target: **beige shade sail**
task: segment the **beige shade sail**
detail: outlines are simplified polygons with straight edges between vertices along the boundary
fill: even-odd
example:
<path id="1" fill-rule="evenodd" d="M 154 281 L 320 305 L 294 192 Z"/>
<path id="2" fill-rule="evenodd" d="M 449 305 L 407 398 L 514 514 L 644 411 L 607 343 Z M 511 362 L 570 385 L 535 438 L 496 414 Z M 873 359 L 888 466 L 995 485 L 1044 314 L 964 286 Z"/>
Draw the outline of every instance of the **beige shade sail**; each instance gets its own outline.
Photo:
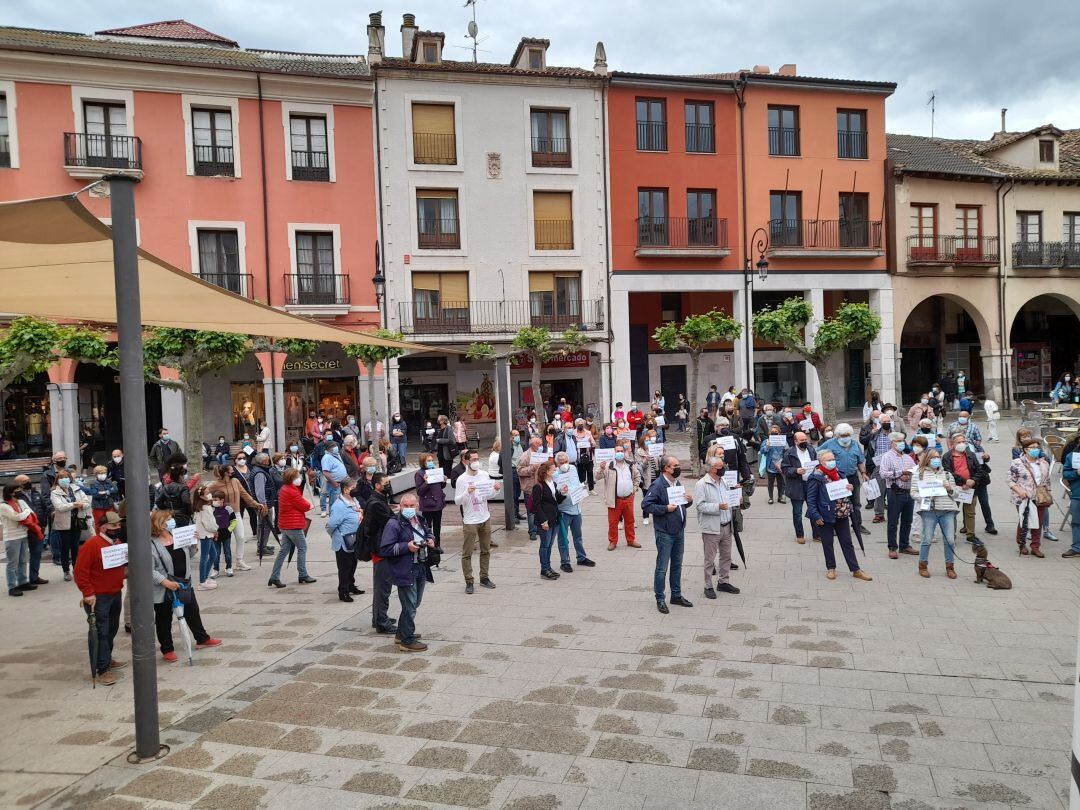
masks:
<path id="1" fill-rule="evenodd" d="M 74 195 L 0 203 L 0 311 L 46 318 L 116 324 L 116 307 L 111 229 L 96 218 Z M 349 330 L 288 313 L 217 287 L 140 249 L 139 270 L 142 323 L 150 327 L 169 327 L 339 343 L 386 346 L 415 351 L 458 351 L 400 341 L 386 340 L 366 332 Z"/>

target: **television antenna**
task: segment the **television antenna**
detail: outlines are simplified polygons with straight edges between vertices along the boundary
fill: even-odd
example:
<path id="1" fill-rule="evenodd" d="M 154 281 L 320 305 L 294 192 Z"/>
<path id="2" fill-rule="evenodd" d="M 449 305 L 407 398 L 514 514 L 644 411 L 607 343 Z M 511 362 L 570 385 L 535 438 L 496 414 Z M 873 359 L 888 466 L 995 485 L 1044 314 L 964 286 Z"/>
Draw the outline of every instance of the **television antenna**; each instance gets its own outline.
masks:
<path id="1" fill-rule="evenodd" d="M 930 90 L 926 104 L 930 106 L 931 114 L 931 137 L 934 137 L 934 130 L 936 106 L 936 90 Z"/>
<path id="2" fill-rule="evenodd" d="M 479 0 L 466 0 L 464 7 L 468 8 L 472 7 L 472 18 L 469 22 L 465 38 L 472 40 L 472 44 L 468 46 L 454 46 L 471 50 L 474 64 L 478 62 L 477 54 L 480 52 L 487 52 L 477 46 L 487 40 L 488 36 L 478 37 L 479 31 L 476 19 L 476 8 Z"/>

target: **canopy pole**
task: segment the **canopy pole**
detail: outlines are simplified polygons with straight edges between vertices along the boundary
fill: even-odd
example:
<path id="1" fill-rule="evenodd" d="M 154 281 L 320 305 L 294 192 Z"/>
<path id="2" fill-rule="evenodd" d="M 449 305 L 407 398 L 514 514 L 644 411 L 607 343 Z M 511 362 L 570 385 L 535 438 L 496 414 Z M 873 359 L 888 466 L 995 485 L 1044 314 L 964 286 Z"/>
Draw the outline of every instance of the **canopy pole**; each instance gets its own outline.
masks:
<path id="1" fill-rule="evenodd" d="M 511 432 L 513 428 L 513 416 L 511 408 L 509 357 L 496 357 L 495 369 L 497 396 L 497 416 L 501 441 L 501 451 L 500 456 L 503 472 L 502 484 L 505 524 L 505 529 L 510 532 L 516 528 L 517 505 L 515 501 L 513 481 L 514 467 L 511 461 L 513 448 Z"/>
<path id="2" fill-rule="evenodd" d="M 132 675 L 134 690 L 135 750 L 128 761 L 141 762 L 159 758 L 168 751 L 159 744 L 158 708 L 149 516 L 150 508 L 148 467 L 143 455 L 146 439 L 146 424 L 144 382 L 145 378 L 134 195 L 135 179 L 124 176 L 109 177 L 121 398 L 123 446 L 130 461 L 126 468 L 126 523 L 129 556 L 128 577 L 132 608 Z"/>

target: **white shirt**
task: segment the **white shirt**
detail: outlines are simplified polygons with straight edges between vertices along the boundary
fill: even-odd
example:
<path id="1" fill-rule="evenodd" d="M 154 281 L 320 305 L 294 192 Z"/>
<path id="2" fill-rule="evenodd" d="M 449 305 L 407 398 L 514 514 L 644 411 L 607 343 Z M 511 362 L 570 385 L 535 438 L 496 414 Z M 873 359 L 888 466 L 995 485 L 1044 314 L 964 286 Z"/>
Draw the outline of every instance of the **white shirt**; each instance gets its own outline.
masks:
<path id="1" fill-rule="evenodd" d="M 626 462 L 617 462 L 613 465 L 616 476 L 616 496 L 622 498 L 629 497 L 633 492 L 633 483 L 631 470 L 629 466 Z"/>
<path id="2" fill-rule="evenodd" d="M 1042 485 L 1042 475 L 1040 466 L 1037 462 L 1029 465 L 1035 485 Z"/>
<path id="3" fill-rule="evenodd" d="M 736 400 L 737 396 L 729 391 L 725 391 L 721 398 L 721 406 L 723 406 L 726 402 Z"/>
<path id="4" fill-rule="evenodd" d="M 999 407 L 993 400 L 987 399 L 984 403 L 984 410 L 988 420 L 994 420 L 999 418 Z"/>
<path id="5" fill-rule="evenodd" d="M 476 525 L 486 523 L 490 518 L 490 512 L 488 507 L 487 498 L 476 492 L 471 494 L 467 491 L 470 485 L 477 485 L 483 482 L 492 482 L 487 472 L 469 470 L 458 478 L 455 488 L 455 501 L 463 510 L 463 524 L 468 525 Z"/>

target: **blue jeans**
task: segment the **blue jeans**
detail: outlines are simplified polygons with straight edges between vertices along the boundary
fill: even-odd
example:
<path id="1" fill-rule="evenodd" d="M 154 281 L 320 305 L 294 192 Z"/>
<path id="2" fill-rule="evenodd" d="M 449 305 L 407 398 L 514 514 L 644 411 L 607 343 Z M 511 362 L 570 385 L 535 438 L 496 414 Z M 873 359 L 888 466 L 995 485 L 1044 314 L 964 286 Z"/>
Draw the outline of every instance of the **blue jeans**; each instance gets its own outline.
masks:
<path id="1" fill-rule="evenodd" d="M 392 446 L 397 453 L 403 465 L 407 463 L 407 440 L 402 439 L 390 442 Z"/>
<path id="2" fill-rule="evenodd" d="M 61 530 L 53 528 L 48 531 L 47 540 L 49 544 L 53 564 L 58 566 L 62 563 L 60 561 L 61 553 L 61 541 L 62 535 Z"/>
<path id="3" fill-rule="evenodd" d="M 1080 498 L 1070 498 L 1070 512 L 1072 531 L 1072 539 L 1071 550 L 1080 554 Z"/>
<path id="4" fill-rule="evenodd" d="M 223 453 L 217 455 L 217 463 L 221 466 L 225 466 L 228 462 L 230 458 L 230 453 Z"/>
<path id="5" fill-rule="evenodd" d="M 226 568 L 230 570 L 233 566 L 231 532 L 222 540 L 215 540 L 215 548 L 216 554 L 213 567 L 215 571 L 219 571 L 221 558 L 224 556 Z"/>
<path id="6" fill-rule="evenodd" d="M 421 602 L 426 583 L 426 578 L 423 566 L 418 566 L 415 575 L 415 580 L 411 585 L 397 587 L 401 609 L 397 625 L 398 633 L 403 644 L 407 645 L 416 641 L 415 622 L 416 614 Z"/>
<path id="7" fill-rule="evenodd" d="M 984 485 L 980 485 L 975 488 L 976 495 L 984 520 L 987 529 L 995 527 L 990 504 L 988 490 L 988 486 Z"/>
<path id="8" fill-rule="evenodd" d="M 802 499 L 791 498 L 789 494 L 788 498 L 791 505 L 793 525 L 795 530 L 796 537 L 800 538 L 804 537 L 803 509 L 806 502 Z"/>
<path id="9" fill-rule="evenodd" d="M 944 545 L 945 562 L 949 564 L 954 562 L 954 540 L 955 534 L 956 512 L 950 511 L 925 510 L 920 513 L 922 521 L 922 533 L 919 558 L 922 563 L 927 562 L 934 532 L 936 527 L 940 527 Z"/>
<path id="10" fill-rule="evenodd" d="M 513 493 L 515 509 L 515 514 L 520 516 L 520 505 L 522 498 L 520 479 L 515 466 L 512 470 Z"/>
<path id="11" fill-rule="evenodd" d="M 657 555 L 654 576 L 654 593 L 658 602 L 665 599 L 665 575 L 669 577 L 672 600 L 681 596 L 681 575 L 684 547 L 684 533 L 672 534 L 656 530 L 655 534 L 657 549 Z"/>
<path id="12" fill-rule="evenodd" d="M 909 491 L 891 487 L 888 489 L 887 506 L 888 517 L 887 530 L 888 549 L 891 551 L 907 549 L 910 545 L 910 533 L 913 515 L 914 503 Z M 899 539 L 896 533 L 899 527 Z"/>
<path id="13" fill-rule="evenodd" d="M 29 555 L 28 539 L 23 537 L 15 540 L 5 540 L 7 585 L 9 590 L 28 583 L 27 570 Z"/>
<path id="14" fill-rule="evenodd" d="M 537 528 L 540 540 L 539 554 L 541 573 L 543 573 L 551 570 L 551 552 L 557 528 L 549 524 L 549 529 L 544 529 L 538 521 Z"/>
<path id="15" fill-rule="evenodd" d="M 582 540 L 582 514 L 560 513 L 559 533 L 558 540 L 561 564 L 569 564 L 569 537 L 572 533 L 575 551 L 579 563 L 587 557 Z"/>
<path id="16" fill-rule="evenodd" d="M 109 670 L 112 658 L 113 643 L 119 628 L 121 612 L 122 593 L 105 595 L 97 593 L 94 609 L 96 617 L 97 655 L 94 667 L 97 675 L 101 675 Z M 93 629 L 88 631 L 88 650 L 93 654 L 94 642 L 89 635 Z M 85 613 L 90 616 L 90 608 L 84 606 Z"/>
<path id="17" fill-rule="evenodd" d="M 204 583 L 209 579 L 211 571 L 216 565 L 218 561 L 218 550 L 214 538 L 201 538 L 199 542 L 200 544 L 200 584 Z"/>
<path id="18" fill-rule="evenodd" d="M 40 566 L 45 543 L 41 541 L 29 541 L 29 580 L 31 584 L 35 584 L 40 577 Z"/>
<path id="19" fill-rule="evenodd" d="M 297 570 L 299 578 L 307 578 L 308 574 L 306 567 L 306 557 L 307 547 L 306 538 L 302 529 L 283 529 L 281 533 L 281 545 L 275 560 L 271 578 L 275 580 L 280 579 L 281 570 L 292 548 L 296 549 Z"/>
<path id="20" fill-rule="evenodd" d="M 329 511 L 341 493 L 341 489 L 340 485 L 334 482 L 329 478 L 324 476 L 324 485 L 321 489 L 320 500 L 321 511 Z M 322 506 L 324 501 L 328 502 L 326 506 Z"/>

